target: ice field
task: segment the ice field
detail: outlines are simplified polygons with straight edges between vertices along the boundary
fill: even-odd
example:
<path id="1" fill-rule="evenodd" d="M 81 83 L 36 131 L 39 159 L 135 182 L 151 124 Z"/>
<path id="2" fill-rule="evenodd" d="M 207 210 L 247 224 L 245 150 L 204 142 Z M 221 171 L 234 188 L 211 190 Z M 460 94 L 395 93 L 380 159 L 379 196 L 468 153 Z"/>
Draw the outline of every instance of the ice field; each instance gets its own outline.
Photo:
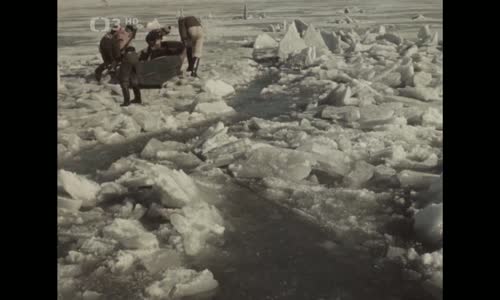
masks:
<path id="1" fill-rule="evenodd" d="M 400 1 L 247 1 L 249 18 L 242 19 L 243 1 L 106 1 L 59 1 L 58 38 L 58 271 L 59 299 L 325 299 L 442 299 L 442 142 L 443 138 L 442 3 L 436 0 Z M 170 79 L 163 88 L 142 90 L 144 105 L 119 106 L 122 100 L 120 86 L 106 83 L 99 85 L 93 78 L 93 71 L 101 61 L 97 46 L 103 33 L 90 31 L 89 20 L 94 17 L 137 18 L 142 24 L 156 19 L 162 25 L 176 26 L 176 16 L 182 8 L 184 14 L 199 16 L 207 36 L 198 78 L 187 77 Z M 140 29 L 133 44 L 137 49 L 144 49 L 147 30 Z M 167 39 L 180 40 L 175 30 Z"/>

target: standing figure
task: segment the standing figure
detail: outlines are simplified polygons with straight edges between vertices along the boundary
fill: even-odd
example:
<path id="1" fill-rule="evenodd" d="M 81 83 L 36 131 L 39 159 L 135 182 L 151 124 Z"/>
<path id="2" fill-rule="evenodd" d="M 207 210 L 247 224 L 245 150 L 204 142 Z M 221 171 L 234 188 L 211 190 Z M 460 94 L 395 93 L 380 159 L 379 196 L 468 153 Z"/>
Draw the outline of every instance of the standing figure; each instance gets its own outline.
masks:
<path id="1" fill-rule="evenodd" d="M 141 74 L 140 69 L 139 57 L 134 47 L 129 46 L 129 44 L 135 36 L 136 28 L 132 25 L 127 25 L 123 33 L 117 35 L 116 38 L 118 42 L 119 48 L 115 47 L 114 49 L 120 51 L 121 62 L 118 74 L 118 78 L 122 91 L 124 99 L 122 106 L 127 106 L 133 103 L 142 104 L 141 94 L 139 86 L 141 80 L 140 75 Z M 134 95 L 134 99 L 130 101 L 130 88 L 132 88 Z"/>
<path id="2" fill-rule="evenodd" d="M 112 70 L 116 67 L 119 59 L 119 55 L 114 50 L 116 40 L 114 39 L 115 33 L 121 30 L 120 25 L 115 25 L 101 40 L 99 46 L 99 51 L 104 62 L 98 66 L 95 71 L 95 77 L 98 82 L 100 82 L 102 77 L 102 73 L 103 73 L 105 69 Z"/>
<path id="3" fill-rule="evenodd" d="M 192 16 L 186 17 L 180 17 L 178 20 L 179 32 L 181 39 L 184 44 L 186 48 L 188 62 L 188 66 L 187 71 L 191 72 L 191 76 L 196 77 L 200 59 L 201 58 L 204 40 L 204 35 L 202 27 L 200 21 L 196 18 Z"/>
<path id="4" fill-rule="evenodd" d="M 163 37 L 169 34 L 171 29 L 170 25 L 169 26 L 165 28 L 165 27 L 153 30 L 148 33 L 145 39 L 148 45 L 146 52 L 142 52 L 141 55 L 141 60 L 148 60 L 153 59 L 152 54 L 153 56 L 153 52 L 158 51 L 161 49 L 161 44 Z"/>

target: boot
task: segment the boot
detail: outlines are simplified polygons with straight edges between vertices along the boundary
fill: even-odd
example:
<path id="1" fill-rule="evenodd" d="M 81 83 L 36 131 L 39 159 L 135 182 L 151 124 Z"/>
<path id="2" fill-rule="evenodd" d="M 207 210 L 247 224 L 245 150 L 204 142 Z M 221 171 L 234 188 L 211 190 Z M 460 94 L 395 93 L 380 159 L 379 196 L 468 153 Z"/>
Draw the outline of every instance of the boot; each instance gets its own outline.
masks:
<path id="1" fill-rule="evenodd" d="M 192 72 L 194 67 L 194 64 L 193 51 L 192 47 L 189 47 L 186 49 L 188 62 L 188 67 L 186 71 L 188 72 Z"/>
<path id="2" fill-rule="evenodd" d="M 122 91 L 124 99 L 124 102 L 119 106 L 125 107 L 130 105 L 130 94 L 128 86 L 122 86 Z"/>
<path id="3" fill-rule="evenodd" d="M 133 87 L 134 99 L 129 103 L 138 104 L 142 104 L 141 94 L 140 91 L 139 87 Z"/>
<path id="4" fill-rule="evenodd" d="M 197 72 L 199 66 L 200 58 L 194 57 L 193 60 L 193 67 L 194 65 L 191 75 L 193 77 L 198 77 Z"/>

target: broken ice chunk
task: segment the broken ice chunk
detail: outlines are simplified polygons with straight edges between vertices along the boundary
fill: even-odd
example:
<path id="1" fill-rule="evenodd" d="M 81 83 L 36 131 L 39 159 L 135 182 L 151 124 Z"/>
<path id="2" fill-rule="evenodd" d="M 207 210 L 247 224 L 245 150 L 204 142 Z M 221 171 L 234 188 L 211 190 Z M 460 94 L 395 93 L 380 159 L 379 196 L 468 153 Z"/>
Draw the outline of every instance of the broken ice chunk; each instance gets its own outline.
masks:
<path id="1" fill-rule="evenodd" d="M 201 251 L 205 245 L 207 239 L 213 234 L 222 235 L 225 229 L 222 225 L 223 224 L 223 220 L 216 208 L 204 202 L 198 202 L 184 207 L 180 210 L 173 213 L 170 218 L 175 229 L 182 235 L 184 248 L 187 255 L 195 255 Z"/>
<path id="2" fill-rule="evenodd" d="M 376 31 L 379 35 L 383 35 L 386 34 L 386 27 L 384 25 L 380 25 Z"/>
<path id="3" fill-rule="evenodd" d="M 209 291 L 215 289 L 218 285 L 217 281 L 213 278 L 213 274 L 208 270 L 204 270 L 200 272 L 197 272 L 193 270 L 185 269 L 174 269 L 168 270 L 163 274 L 163 279 L 155 282 L 146 289 L 146 293 L 150 298 L 152 300 L 177 299 L 177 298 L 190 296 Z"/>
<path id="4" fill-rule="evenodd" d="M 246 178 L 262 178 L 270 176 L 283 178 L 293 180 L 300 180 L 306 178 L 309 174 L 311 170 L 311 163 L 309 159 L 309 156 L 302 152 L 293 150 L 276 148 L 277 147 L 261 147 L 252 151 L 249 155 L 248 160 L 230 165 L 229 168 L 235 177 Z"/>
<path id="5" fill-rule="evenodd" d="M 369 32 L 369 31 L 365 33 L 361 41 L 362 43 L 366 45 L 375 43 L 379 34 L 377 33 Z"/>
<path id="6" fill-rule="evenodd" d="M 216 125 L 212 126 L 204 132 L 196 142 L 194 146 L 196 148 L 196 152 L 199 153 L 204 154 L 216 148 L 229 143 L 233 142 L 237 140 L 237 138 L 228 135 L 227 132 L 228 128 L 224 126 L 223 122 L 218 122 Z"/>
<path id="7" fill-rule="evenodd" d="M 416 87 L 420 86 L 424 87 L 429 85 L 432 81 L 432 75 L 428 73 L 424 72 L 416 72 L 413 78 L 413 86 Z"/>
<path id="8" fill-rule="evenodd" d="M 205 90 L 210 93 L 220 97 L 224 97 L 234 93 L 235 89 L 230 85 L 224 82 L 225 81 L 209 79 L 205 84 L 204 87 Z"/>
<path id="9" fill-rule="evenodd" d="M 401 86 L 402 81 L 401 79 L 402 77 L 400 73 L 398 72 L 391 72 L 381 78 L 380 81 L 390 87 L 396 88 L 397 87 Z"/>
<path id="10" fill-rule="evenodd" d="M 149 254 L 140 257 L 141 262 L 151 275 L 157 274 L 166 270 L 167 269 L 172 269 L 181 267 L 182 263 L 182 259 L 181 255 L 177 251 L 169 249 L 160 249 Z"/>
<path id="11" fill-rule="evenodd" d="M 417 37 L 420 41 L 424 41 L 431 38 L 432 36 L 430 30 L 429 25 L 425 25 L 421 27 L 417 35 Z"/>
<path id="12" fill-rule="evenodd" d="M 326 155 L 333 149 L 338 149 L 337 143 L 333 140 L 325 137 L 318 136 L 318 137 L 307 138 L 307 139 L 301 141 L 299 147 L 295 150 L 306 152 L 316 153 Z"/>
<path id="13" fill-rule="evenodd" d="M 133 157 L 123 157 L 116 161 L 110 166 L 108 170 L 102 171 L 97 172 L 100 178 L 105 181 L 114 181 L 127 172 L 135 170 L 135 166 L 139 161 Z"/>
<path id="14" fill-rule="evenodd" d="M 83 143 L 82 139 L 77 135 L 75 134 L 58 134 L 58 143 L 59 143 L 65 146 L 68 150 L 76 152 L 76 151 L 80 150 L 81 146 Z"/>
<path id="15" fill-rule="evenodd" d="M 441 113 L 436 108 L 430 107 L 427 111 L 426 110 L 422 116 L 422 125 L 428 127 L 432 127 L 438 130 L 442 130 L 443 126 L 443 117 Z"/>
<path id="16" fill-rule="evenodd" d="M 407 86 L 407 87 L 398 89 L 400 95 L 425 101 L 438 101 L 442 100 L 437 89 L 429 87 L 425 87 L 421 86 L 411 87 Z"/>
<path id="17" fill-rule="evenodd" d="M 163 149 L 164 149 L 164 147 L 163 143 L 158 140 L 154 138 L 152 138 L 146 145 L 141 153 L 141 157 L 147 159 L 151 159 L 156 158 L 156 156 L 157 152 Z"/>
<path id="18" fill-rule="evenodd" d="M 318 55 L 318 51 L 316 47 L 309 47 L 306 49 L 304 49 L 302 53 L 304 53 L 305 58 L 304 63 L 305 66 L 310 66 L 314 64 Z"/>
<path id="19" fill-rule="evenodd" d="M 405 85 L 409 85 L 413 84 L 413 78 L 415 73 L 414 71 L 414 67 L 411 59 L 407 59 L 409 60 L 406 62 L 401 63 L 401 65 L 397 70 L 400 72 L 401 76 L 401 80 Z"/>
<path id="20" fill-rule="evenodd" d="M 354 44 L 353 48 L 353 52 L 366 52 L 370 51 L 373 45 L 366 45 L 359 42 L 358 42 Z"/>
<path id="21" fill-rule="evenodd" d="M 399 57 L 399 53 L 397 53 L 396 48 L 391 46 L 378 44 L 375 44 L 372 48 L 371 46 L 370 52 L 369 52 L 371 56 L 377 58 L 381 58 L 395 60 Z"/>
<path id="22" fill-rule="evenodd" d="M 183 152 L 188 150 L 188 146 L 185 144 L 173 141 L 168 141 L 162 142 L 154 138 L 152 138 L 144 148 L 141 153 L 141 157 L 149 159 L 157 158 L 157 154 L 161 151 L 171 151 L 175 152 L 178 151 Z"/>
<path id="23" fill-rule="evenodd" d="M 427 45 L 432 46 L 438 46 L 439 42 L 439 36 L 438 32 L 434 32 L 431 39 L 426 43 Z"/>
<path id="24" fill-rule="evenodd" d="M 440 176 L 435 174 L 426 173 L 407 170 L 404 170 L 398 174 L 398 178 L 402 186 L 407 188 L 422 189 L 428 188 L 435 181 L 439 180 Z"/>
<path id="25" fill-rule="evenodd" d="M 373 177 L 375 168 L 374 166 L 370 164 L 363 161 L 356 161 L 353 170 L 345 177 L 345 181 L 348 186 L 357 188 L 361 187 Z"/>
<path id="26" fill-rule="evenodd" d="M 121 114 L 114 116 L 108 116 L 101 120 L 99 120 L 99 126 L 102 127 L 104 133 L 105 132 L 113 133 L 115 132 L 127 138 L 132 137 L 140 133 L 141 129 L 141 126 L 135 122 L 133 118 L 127 115 Z M 99 129 L 96 134 L 100 132 Z"/>
<path id="27" fill-rule="evenodd" d="M 99 192 L 100 188 L 99 184 L 77 174 L 63 170 L 58 171 L 58 177 L 60 181 L 62 188 L 74 199 L 82 201 L 82 207 L 91 207 L 96 205 L 97 197 L 97 193 Z"/>
<path id="28" fill-rule="evenodd" d="M 151 233 L 146 231 L 141 224 L 137 220 L 119 219 L 115 219 L 111 225 L 106 226 L 103 230 L 103 235 L 106 237 L 111 238 L 116 240 L 125 247 L 131 249 L 158 248 L 158 241 L 155 235 Z"/>
<path id="29" fill-rule="evenodd" d="M 353 106 L 337 107 L 328 106 L 323 109 L 321 113 L 321 117 L 325 119 L 339 120 L 347 122 L 352 122 L 357 121 L 360 117 L 360 112 L 358 108 Z"/>
<path id="30" fill-rule="evenodd" d="M 379 165 L 375 167 L 374 174 L 372 179 L 375 184 L 381 184 L 396 185 L 397 180 L 398 181 L 396 176 L 397 174 L 396 170 L 388 166 L 384 165 Z"/>
<path id="31" fill-rule="evenodd" d="M 114 214 L 115 217 L 122 218 L 129 218 L 132 213 L 134 206 L 133 200 L 129 199 L 127 199 L 124 201 L 124 205 L 119 206 L 119 204 Z"/>
<path id="32" fill-rule="evenodd" d="M 213 274 L 207 270 L 203 270 L 198 276 L 194 277 L 191 281 L 177 284 L 175 287 L 174 297 L 185 297 L 202 293 L 210 291 L 214 289 L 218 286 L 218 282 L 213 278 Z"/>
<path id="33" fill-rule="evenodd" d="M 316 48 L 314 47 L 307 47 L 300 51 L 301 52 L 291 54 L 287 60 L 288 64 L 293 66 L 306 67 L 312 65 L 316 59 Z"/>
<path id="34" fill-rule="evenodd" d="M 68 120 L 64 119 L 58 119 L 58 130 L 60 130 L 66 128 L 70 126 L 70 122 Z"/>
<path id="35" fill-rule="evenodd" d="M 61 277 L 76 277 L 80 276 L 83 272 L 82 268 L 81 266 L 76 264 L 64 265 L 58 264 L 58 276 Z"/>
<path id="36" fill-rule="evenodd" d="M 71 211 L 78 211 L 82 205 L 83 201 L 78 199 L 73 199 L 59 196 L 58 199 L 58 209 L 65 209 Z"/>
<path id="37" fill-rule="evenodd" d="M 200 113 L 206 116 L 210 116 L 223 114 L 227 114 L 234 113 L 235 111 L 232 107 L 228 106 L 225 101 L 216 101 L 218 102 L 204 103 L 200 103 L 195 106 L 194 111 L 195 112 Z"/>
<path id="38" fill-rule="evenodd" d="M 151 165 L 149 176 L 153 181 L 155 186 L 160 193 L 162 203 L 168 207 L 181 207 L 194 201 L 198 201 L 201 196 L 196 184 L 192 178 L 184 173 L 182 170 L 172 170 L 167 167 L 159 165 Z"/>
<path id="39" fill-rule="evenodd" d="M 130 216 L 130 218 L 137 220 L 141 219 L 146 213 L 147 212 L 147 208 L 143 207 L 141 204 L 137 203 L 134 207 L 134 208 Z"/>
<path id="40" fill-rule="evenodd" d="M 342 52 L 342 50 L 340 44 L 340 37 L 339 37 L 332 32 L 330 32 L 320 31 L 321 35 L 323 39 L 329 50 L 333 53 L 338 53 Z"/>
<path id="41" fill-rule="evenodd" d="M 418 53 L 418 47 L 419 46 L 413 45 L 403 51 L 402 55 L 405 57 L 411 57 L 417 53 Z"/>
<path id="42" fill-rule="evenodd" d="M 314 26 L 311 23 L 307 29 L 304 34 L 303 38 L 307 46 L 312 47 L 316 47 L 316 49 L 327 49 L 327 47 L 320 32 L 316 30 Z"/>
<path id="43" fill-rule="evenodd" d="M 136 258 L 133 254 L 125 252 L 120 250 L 116 255 L 113 260 L 108 261 L 108 265 L 112 273 L 121 274 L 126 274 L 132 271 L 134 266 L 135 261 L 136 263 Z"/>
<path id="44" fill-rule="evenodd" d="M 339 177 L 346 176 L 350 172 L 351 168 L 351 160 L 349 156 L 345 153 L 339 150 L 331 149 L 327 154 L 321 154 L 313 153 L 311 157 L 316 160 L 316 164 L 313 167 L 313 169 L 323 172 L 333 177 Z"/>
<path id="45" fill-rule="evenodd" d="M 127 112 L 137 123 L 145 132 L 152 132 L 157 131 L 163 128 L 173 128 L 177 127 L 176 119 L 171 116 L 165 116 L 161 110 L 149 111 L 143 107 L 137 106 L 133 106 L 128 108 Z"/>
<path id="46" fill-rule="evenodd" d="M 279 44 L 279 48 L 278 53 L 280 58 L 284 60 L 287 59 L 289 54 L 300 51 L 308 47 L 304 41 L 301 37 L 298 31 L 295 23 L 292 23 L 289 27 L 287 32 Z"/>
<path id="47" fill-rule="evenodd" d="M 174 168 L 187 169 L 191 169 L 195 168 L 203 162 L 197 157 L 197 156 L 190 152 L 186 153 L 179 152 L 173 151 L 159 151 L 157 154 L 157 158 L 161 160 L 159 163 L 166 162 L 175 166 Z"/>
<path id="48" fill-rule="evenodd" d="M 340 84 L 335 90 L 331 92 L 328 96 L 322 103 L 334 105 L 339 106 L 356 105 L 360 101 L 355 101 L 358 99 L 352 98 L 351 99 L 352 93 L 351 89 L 350 87 L 343 84 Z"/>
<path id="49" fill-rule="evenodd" d="M 70 154 L 67 148 L 62 144 L 57 144 L 57 149 L 58 155 L 57 153 L 58 161 L 59 161 L 68 157 Z"/>
<path id="50" fill-rule="evenodd" d="M 151 154 L 149 150 L 145 149 L 147 151 L 140 155 L 146 158 L 162 160 L 158 163 L 167 163 L 167 167 L 168 166 L 172 165 L 182 169 L 189 169 L 194 168 L 200 164 L 201 160 L 192 153 L 191 152 L 187 153 L 180 152 L 176 151 L 166 150 L 160 150 L 155 153 Z"/>
<path id="51" fill-rule="evenodd" d="M 95 135 L 96 140 L 103 144 L 108 144 L 106 145 L 112 144 L 116 144 L 125 141 L 125 137 L 116 132 L 109 132 L 100 127 L 98 127 L 93 129 L 94 137 Z"/>
<path id="52" fill-rule="evenodd" d="M 360 114 L 361 116 L 359 122 L 362 128 L 371 128 L 375 126 L 389 123 L 393 121 L 394 110 L 390 109 L 385 109 L 375 105 L 368 105 L 360 108 Z"/>
<path id="53" fill-rule="evenodd" d="M 113 182 L 106 182 L 101 185 L 101 189 L 99 191 L 97 195 L 97 198 L 98 202 L 103 202 L 112 200 L 117 199 L 126 194 L 128 190 L 123 186 L 117 183 Z"/>
<path id="54" fill-rule="evenodd" d="M 228 165 L 233 162 L 237 159 L 242 157 L 251 150 L 252 144 L 249 139 L 245 138 L 246 139 L 240 139 L 233 142 L 226 143 L 222 145 L 212 149 L 205 153 L 206 158 L 212 161 L 213 165 L 218 166 Z"/>
<path id="55" fill-rule="evenodd" d="M 98 257 L 104 256 L 114 251 L 117 245 L 116 241 L 110 239 L 91 237 L 84 241 L 80 248 L 80 251 L 87 254 L 92 254 Z"/>
<path id="56" fill-rule="evenodd" d="M 279 44 L 277 41 L 267 34 L 263 33 L 265 34 L 262 34 L 258 35 L 254 43 L 254 49 L 274 48 L 276 48 L 280 45 Z"/>
<path id="57" fill-rule="evenodd" d="M 397 34 L 393 33 L 384 33 L 386 34 L 382 35 L 382 38 L 394 44 L 399 45 L 401 44 L 403 40 L 402 37 Z"/>

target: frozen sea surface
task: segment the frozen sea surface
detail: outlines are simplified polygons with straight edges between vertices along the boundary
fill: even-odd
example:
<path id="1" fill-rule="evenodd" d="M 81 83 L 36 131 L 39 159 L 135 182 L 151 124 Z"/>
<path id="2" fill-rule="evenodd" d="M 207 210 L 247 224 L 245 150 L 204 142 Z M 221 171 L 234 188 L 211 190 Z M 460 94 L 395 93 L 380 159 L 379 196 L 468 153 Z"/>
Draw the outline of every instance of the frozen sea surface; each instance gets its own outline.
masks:
<path id="1" fill-rule="evenodd" d="M 248 189 L 232 181 L 220 190 L 221 199 L 215 204 L 229 225 L 221 241 L 212 245 L 201 254 L 188 260 L 189 266 L 200 270 L 206 268 L 212 271 L 219 285 L 215 292 L 191 299 L 257 299 L 309 299 L 314 300 L 361 299 L 430 299 L 429 294 L 417 283 L 404 279 L 402 266 L 395 264 L 379 264 L 380 253 L 371 254 L 346 244 L 335 235 L 293 212 L 258 196 Z M 153 1 L 139 5 L 113 6 L 118 2 L 108 1 L 112 6 L 108 8 L 96 7 L 70 8 L 76 3 L 69 1 L 60 6 L 58 24 L 58 42 L 60 55 L 69 58 L 97 54 L 96 48 L 101 34 L 89 31 L 89 18 L 96 16 L 134 16 L 146 22 L 158 17 L 159 23 L 174 22 L 176 11 L 182 7 L 186 13 L 204 16 L 210 12 L 217 17 L 206 22 L 210 32 L 206 49 L 218 47 L 217 52 L 208 55 L 203 62 L 210 63 L 225 51 L 224 41 L 235 39 L 250 39 L 259 33 L 269 24 L 300 18 L 323 28 L 334 27 L 326 20 L 335 11 L 351 5 L 365 8 L 369 13 L 354 16 L 368 27 L 378 24 L 394 24 L 397 30 L 406 36 L 415 36 L 422 21 L 412 21 L 410 17 L 422 13 L 442 38 L 442 6 L 441 1 L 388 1 L 374 3 L 370 1 L 338 1 L 333 4 L 322 1 L 267 1 L 249 1 L 249 9 L 267 13 L 267 19 L 246 22 L 230 19 L 241 14 L 241 4 L 233 1 L 203 1 L 203 8 L 194 2 L 175 1 L 170 5 Z M 80 151 L 73 157 L 62 161 L 59 168 L 94 177 L 97 170 L 103 170 L 122 157 L 140 153 L 153 136 L 161 141 L 172 140 L 184 142 L 200 134 L 217 120 L 211 120 L 190 130 L 145 134 L 115 145 L 99 145 Z M 273 101 L 265 101 L 260 96 L 261 89 L 274 81 L 273 77 L 261 77 L 238 91 L 227 101 L 240 115 L 224 120 L 227 127 L 242 119 L 253 117 L 268 119 L 293 111 L 293 99 L 283 98 Z M 144 37 L 142 32 L 135 42 L 142 43 Z M 229 64 L 239 57 L 225 58 Z M 122 294 L 119 299 L 133 299 Z M 149 224 L 154 227 L 160 224 Z"/>

